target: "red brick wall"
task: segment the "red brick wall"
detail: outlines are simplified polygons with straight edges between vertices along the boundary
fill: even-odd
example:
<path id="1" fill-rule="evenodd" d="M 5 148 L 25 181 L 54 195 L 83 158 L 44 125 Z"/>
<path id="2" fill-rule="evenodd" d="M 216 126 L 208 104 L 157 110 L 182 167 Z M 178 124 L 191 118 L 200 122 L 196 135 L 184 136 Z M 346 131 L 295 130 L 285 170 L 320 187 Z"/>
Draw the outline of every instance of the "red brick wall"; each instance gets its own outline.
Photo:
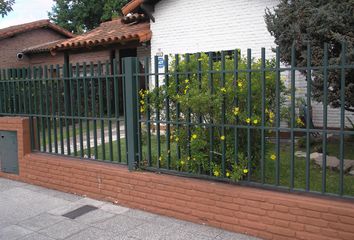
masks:
<path id="1" fill-rule="evenodd" d="M 28 67 L 30 62 L 30 58 L 26 57 L 22 61 L 17 60 L 17 53 L 21 52 L 25 48 L 32 46 L 65 38 L 65 37 L 50 29 L 38 29 L 19 34 L 13 37 L 0 40 L 0 68 L 13 68 Z M 47 53 L 47 58 L 56 58 Z"/>
<path id="2" fill-rule="evenodd" d="M 320 196 L 316 197 L 304 196 L 263 190 L 226 184 L 144 172 L 129 172 L 126 167 L 83 160 L 60 157 L 44 154 L 34 153 L 23 155 L 28 152 L 28 122 L 24 119 L 18 119 L 0 118 L 0 129 L 19 130 L 20 175 L 18 179 L 26 182 L 64 191 L 80 194 L 117 203 L 126 206 L 164 215 L 199 223 L 203 223 L 228 230 L 248 234 L 266 239 L 345 239 L 350 240 L 354 239 L 354 206 L 353 202 L 336 199 L 328 199 Z M 0 177 L 13 177 L 7 174 L 0 173 Z"/>

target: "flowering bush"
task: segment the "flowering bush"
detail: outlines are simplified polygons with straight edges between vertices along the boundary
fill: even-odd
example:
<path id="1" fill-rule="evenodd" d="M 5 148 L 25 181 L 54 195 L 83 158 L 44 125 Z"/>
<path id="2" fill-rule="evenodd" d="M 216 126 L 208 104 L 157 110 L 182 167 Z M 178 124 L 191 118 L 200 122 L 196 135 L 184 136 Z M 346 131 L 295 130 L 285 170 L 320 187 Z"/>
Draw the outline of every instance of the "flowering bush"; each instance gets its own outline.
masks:
<path id="1" fill-rule="evenodd" d="M 140 91 L 141 101 L 141 110 L 142 114 L 149 109 L 153 116 L 158 109 L 161 114 L 160 119 L 172 121 L 170 141 L 177 145 L 180 150 L 180 159 L 173 154 L 173 167 L 178 170 L 227 178 L 237 181 L 249 174 L 248 169 L 257 167 L 261 158 L 261 131 L 260 127 L 262 123 L 262 80 L 261 61 L 252 59 L 251 70 L 247 68 L 247 59 L 239 57 L 237 72 L 235 68 L 235 56 L 227 56 L 224 62 L 220 61 L 212 61 L 207 53 L 199 56 L 193 55 L 187 58 L 172 59 L 169 69 L 169 84 L 164 84 L 149 91 Z M 276 93 L 276 72 L 268 70 L 264 71 L 265 85 L 265 113 L 264 126 L 270 127 L 275 125 Z M 275 60 L 267 60 L 265 68 L 270 69 L 275 68 Z M 272 151 L 267 151 L 267 158 L 273 161 L 277 158 Z M 167 101 L 169 101 L 169 120 L 165 116 Z M 157 156 L 161 164 L 164 164 L 164 156 Z M 280 83 L 280 93 L 285 91 L 284 84 Z M 250 139 L 250 152 L 248 152 L 248 135 Z M 280 103 L 286 102 L 283 95 Z M 167 149 L 167 154 L 171 154 L 172 149 Z M 180 64 L 175 64 L 177 59 Z"/>

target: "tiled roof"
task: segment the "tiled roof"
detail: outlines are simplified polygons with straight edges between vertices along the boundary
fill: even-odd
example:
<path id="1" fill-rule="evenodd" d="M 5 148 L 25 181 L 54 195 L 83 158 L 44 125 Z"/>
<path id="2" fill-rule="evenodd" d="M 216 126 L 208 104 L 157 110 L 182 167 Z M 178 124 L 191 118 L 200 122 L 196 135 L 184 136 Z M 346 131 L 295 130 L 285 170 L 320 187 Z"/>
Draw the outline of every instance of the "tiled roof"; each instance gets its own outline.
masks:
<path id="1" fill-rule="evenodd" d="M 48 52 L 58 44 L 66 40 L 67 39 L 60 39 L 62 40 L 58 40 L 50 42 L 44 43 L 37 45 L 26 48 L 21 51 L 26 54 L 29 53 L 35 53 Z"/>
<path id="2" fill-rule="evenodd" d="M 0 39 L 8 38 L 13 36 L 17 34 L 33 30 L 41 28 L 49 28 L 67 37 L 74 37 L 75 35 L 68 31 L 63 28 L 59 27 L 59 26 L 52 23 L 47 19 L 43 20 L 41 20 L 23 24 L 0 29 Z"/>
<path id="3" fill-rule="evenodd" d="M 149 22 L 134 23 L 126 24 L 122 23 L 122 17 L 112 21 L 102 23 L 100 26 L 86 33 L 76 37 L 64 41 L 58 44 L 50 50 L 55 51 L 69 49 L 86 47 L 90 47 L 115 43 L 131 41 L 136 40 L 140 42 L 145 42 L 150 40 L 152 35 Z"/>
<path id="4" fill-rule="evenodd" d="M 145 21 L 150 19 L 144 14 L 141 14 L 135 13 L 133 14 L 132 14 L 125 16 L 122 18 L 122 22 L 126 24 L 136 22 L 140 22 Z"/>
<path id="5" fill-rule="evenodd" d="M 133 0 L 131 1 L 125 5 L 122 9 L 122 13 L 125 15 L 127 15 L 127 14 L 132 12 L 140 6 L 144 1 L 145 0 Z"/>

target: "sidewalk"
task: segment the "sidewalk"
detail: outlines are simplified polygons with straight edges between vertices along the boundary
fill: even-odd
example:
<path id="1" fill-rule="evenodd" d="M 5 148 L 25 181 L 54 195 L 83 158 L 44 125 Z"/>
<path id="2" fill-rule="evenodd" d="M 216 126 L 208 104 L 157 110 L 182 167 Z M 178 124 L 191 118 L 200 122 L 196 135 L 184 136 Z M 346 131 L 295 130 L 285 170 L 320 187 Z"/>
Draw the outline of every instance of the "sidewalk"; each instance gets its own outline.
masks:
<path id="1" fill-rule="evenodd" d="M 27 184 L 6 179 L 0 178 L 0 240 L 51 240 L 56 239 L 79 240 L 182 240 L 250 240 L 255 238 L 218 229 L 165 217 L 108 203 Z M 85 214 L 85 210 L 92 210 Z"/>

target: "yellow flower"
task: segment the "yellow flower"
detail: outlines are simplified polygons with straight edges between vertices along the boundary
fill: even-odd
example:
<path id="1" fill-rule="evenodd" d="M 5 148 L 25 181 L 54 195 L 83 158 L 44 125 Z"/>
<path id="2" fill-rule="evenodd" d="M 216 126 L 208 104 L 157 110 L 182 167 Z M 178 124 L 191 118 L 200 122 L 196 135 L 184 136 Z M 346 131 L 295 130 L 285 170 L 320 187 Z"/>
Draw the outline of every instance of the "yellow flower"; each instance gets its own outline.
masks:
<path id="1" fill-rule="evenodd" d="M 195 161 L 197 159 L 193 157 L 193 161 Z"/>
<path id="2" fill-rule="evenodd" d="M 179 137 L 176 137 L 175 140 L 177 143 L 179 141 Z"/>
<path id="3" fill-rule="evenodd" d="M 220 89 L 222 93 L 226 93 L 227 92 L 226 87 L 225 89 L 224 87 Z"/>
<path id="4" fill-rule="evenodd" d="M 185 82 L 186 83 L 188 84 L 189 83 L 189 79 L 186 79 Z"/>
<path id="5" fill-rule="evenodd" d="M 204 59 L 200 58 L 199 57 L 198 61 L 202 61 Z"/>
<path id="6" fill-rule="evenodd" d="M 251 121 L 250 117 L 249 119 L 248 117 L 246 120 L 246 124 L 247 122 L 249 124 Z"/>
<path id="7" fill-rule="evenodd" d="M 258 124 L 258 120 L 256 119 L 254 120 L 253 121 L 254 124 Z"/>
<path id="8" fill-rule="evenodd" d="M 189 157 L 187 157 L 188 162 L 191 158 Z"/>
<path id="9" fill-rule="evenodd" d="M 214 176 L 219 176 L 220 175 L 219 171 L 215 170 L 214 172 Z"/>
<path id="10" fill-rule="evenodd" d="M 182 159 L 180 163 L 182 164 L 180 165 L 182 165 L 186 164 L 185 163 Z"/>
<path id="11" fill-rule="evenodd" d="M 239 109 L 240 111 L 239 107 L 236 107 L 233 109 L 233 113 L 235 116 L 239 114 Z"/>
<path id="12" fill-rule="evenodd" d="M 184 94 L 188 93 L 187 92 L 187 89 L 184 89 Z"/>
<path id="13" fill-rule="evenodd" d="M 145 103 L 142 99 L 140 102 L 141 105 L 144 105 Z"/>
<path id="14" fill-rule="evenodd" d="M 144 107 L 141 107 L 140 110 L 141 114 L 142 113 L 145 111 Z"/>
<path id="15" fill-rule="evenodd" d="M 288 96 L 288 100 L 292 100 L 292 97 L 290 96 Z"/>
<path id="16" fill-rule="evenodd" d="M 230 173 L 228 171 L 226 174 L 227 177 L 230 177 Z"/>
<path id="17" fill-rule="evenodd" d="M 160 156 L 159 159 L 159 161 L 162 161 L 162 156 Z"/>
<path id="18" fill-rule="evenodd" d="M 220 140 L 224 141 L 225 140 L 225 136 L 222 136 L 221 135 Z"/>
<path id="19" fill-rule="evenodd" d="M 191 138 L 193 141 L 193 139 L 197 139 L 197 134 L 193 134 Z"/>
<path id="20" fill-rule="evenodd" d="M 275 158 L 277 158 L 275 154 L 272 154 L 270 157 L 272 161 L 273 159 L 273 161 L 277 159 Z"/>
<path id="21" fill-rule="evenodd" d="M 243 173 L 246 174 L 248 173 L 248 169 L 243 169 Z"/>
<path id="22" fill-rule="evenodd" d="M 305 125 L 301 118 L 299 116 L 296 121 L 298 125 L 299 124 L 300 126 L 304 126 Z"/>
<path id="23" fill-rule="evenodd" d="M 269 118 L 271 118 L 271 119 L 275 117 L 275 115 L 271 110 L 269 113 Z"/>
<path id="24" fill-rule="evenodd" d="M 241 88 L 243 87 L 243 83 L 242 82 L 238 82 L 238 87 Z"/>

